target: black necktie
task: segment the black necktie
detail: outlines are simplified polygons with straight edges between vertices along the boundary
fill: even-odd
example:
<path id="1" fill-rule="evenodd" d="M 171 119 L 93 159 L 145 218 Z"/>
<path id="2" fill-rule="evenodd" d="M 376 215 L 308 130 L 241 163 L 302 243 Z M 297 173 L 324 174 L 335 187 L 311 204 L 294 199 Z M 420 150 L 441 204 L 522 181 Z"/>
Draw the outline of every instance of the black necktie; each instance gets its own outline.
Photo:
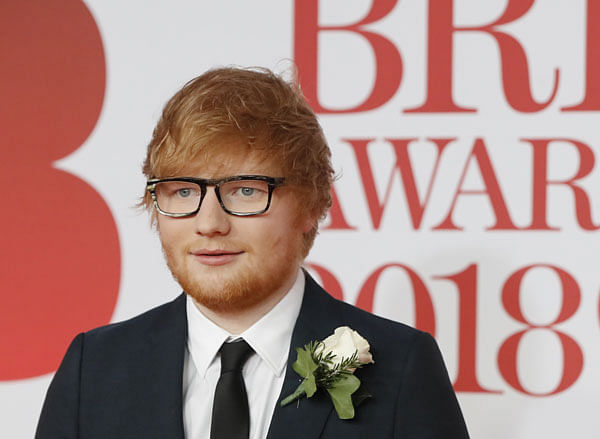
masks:
<path id="1" fill-rule="evenodd" d="M 212 414 L 210 439 L 248 439 L 250 426 L 248 400 L 242 374 L 242 367 L 253 350 L 243 339 L 232 343 L 224 343 L 220 349 L 221 357 L 221 374 L 216 387 Z"/>

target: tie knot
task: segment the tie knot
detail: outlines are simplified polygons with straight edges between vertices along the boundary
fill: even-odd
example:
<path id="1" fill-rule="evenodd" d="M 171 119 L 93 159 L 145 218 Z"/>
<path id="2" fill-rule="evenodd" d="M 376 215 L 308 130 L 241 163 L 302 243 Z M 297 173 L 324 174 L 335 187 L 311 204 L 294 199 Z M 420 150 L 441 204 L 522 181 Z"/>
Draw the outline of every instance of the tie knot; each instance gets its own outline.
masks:
<path id="1" fill-rule="evenodd" d="M 221 375 L 227 372 L 236 371 L 241 371 L 244 364 L 253 351 L 253 350 L 244 339 L 241 340 L 223 344 L 220 350 L 221 356 Z"/>

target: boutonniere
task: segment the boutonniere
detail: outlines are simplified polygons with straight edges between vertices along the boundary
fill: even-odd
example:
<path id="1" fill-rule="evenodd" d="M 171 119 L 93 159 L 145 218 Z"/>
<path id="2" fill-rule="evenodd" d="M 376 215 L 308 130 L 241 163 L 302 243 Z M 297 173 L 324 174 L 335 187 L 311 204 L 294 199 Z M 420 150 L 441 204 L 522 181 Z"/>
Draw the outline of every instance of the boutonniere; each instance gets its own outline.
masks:
<path id="1" fill-rule="evenodd" d="M 297 359 L 293 364 L 293 370 L 304 379 L 294 392 L 281 401 L 282 407 L 304 396 L 308 398 L 312 397 L 318 388 L 325 389 L 330 396 L 340 419 L 352 419 L 355 413 L 352 396 L 360 386 L 360 380 L 353 374 L 356 369 L 373 362 L 368 341 L 355 331 L 346 326 L 336 328 L 334 333 L 322 341 L 313 341 L 301 348 L 297 348 Z M 361 401 L 366 398 L 372 396 L 365 391 L 360 397 Z"/>

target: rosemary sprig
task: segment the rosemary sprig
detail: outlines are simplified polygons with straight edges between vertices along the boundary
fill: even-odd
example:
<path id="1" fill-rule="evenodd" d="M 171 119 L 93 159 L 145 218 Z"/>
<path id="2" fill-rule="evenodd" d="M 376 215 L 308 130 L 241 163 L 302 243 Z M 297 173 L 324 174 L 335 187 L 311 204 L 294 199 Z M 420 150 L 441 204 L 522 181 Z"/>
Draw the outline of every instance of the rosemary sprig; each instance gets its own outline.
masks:
<path id="1" fill-rule="evenodd" d="M 313 360 L 317 365 L 317 368 L 314 372 L 315 379 L 317 387 L 330 388 L 339 380 L 341 375 L 353 374 L 354 370 L 363 366 L 358 359 L 358 352 L 354 352 L 353 355 L 347 358 L 343 357 L 338 363 L 334 361 L 335 355 L 331 352 L 324 353 L 322 342 L 313 341 L 304 347 L 309 351 Z"/>

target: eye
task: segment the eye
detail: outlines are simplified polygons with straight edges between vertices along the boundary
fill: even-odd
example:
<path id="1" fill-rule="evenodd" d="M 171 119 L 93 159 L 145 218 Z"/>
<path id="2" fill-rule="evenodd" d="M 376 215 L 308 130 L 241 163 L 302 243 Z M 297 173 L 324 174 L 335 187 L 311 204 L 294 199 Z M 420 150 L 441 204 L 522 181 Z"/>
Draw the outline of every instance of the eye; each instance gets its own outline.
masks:
<path id="1" fill-rule="evenodd" d="M 167 196 L 174 200 L 183 200 L 191 198 L 195 198 L 200 196 L 200 192 L 199 188 L 186 182 L 181 182 L 175 181 L 173 182 L 167 182 L 162 184 L 161 189 L 165 189 L 161 191 L 161 195 Z"/>
<path id="2" fill-rule="evenodd" d="M 255 189 L 250 187 L 242 187 L 238 189 L 242 196 L 250 196 L 254 195 L 255 191 Z"/>
<path id="3" fill-rule="evenodd" d="M 224 183 L 220 188 L 221 195 L 225 198 L 237 199 L 240 202 L 245 202 L 258 200 L 262 200 L 268 193 L 268 186 L 266 182 L 255 180 L 242 180 L 240 181 L 233 181 Z"/>
<path id="4" fill-rule="evenodd" d="M 182 189 L 178 189 L 176 193 L 180 198 L 186 198 L 192 195 L 192 190 L 189 188 L 180 188 Z"/>

